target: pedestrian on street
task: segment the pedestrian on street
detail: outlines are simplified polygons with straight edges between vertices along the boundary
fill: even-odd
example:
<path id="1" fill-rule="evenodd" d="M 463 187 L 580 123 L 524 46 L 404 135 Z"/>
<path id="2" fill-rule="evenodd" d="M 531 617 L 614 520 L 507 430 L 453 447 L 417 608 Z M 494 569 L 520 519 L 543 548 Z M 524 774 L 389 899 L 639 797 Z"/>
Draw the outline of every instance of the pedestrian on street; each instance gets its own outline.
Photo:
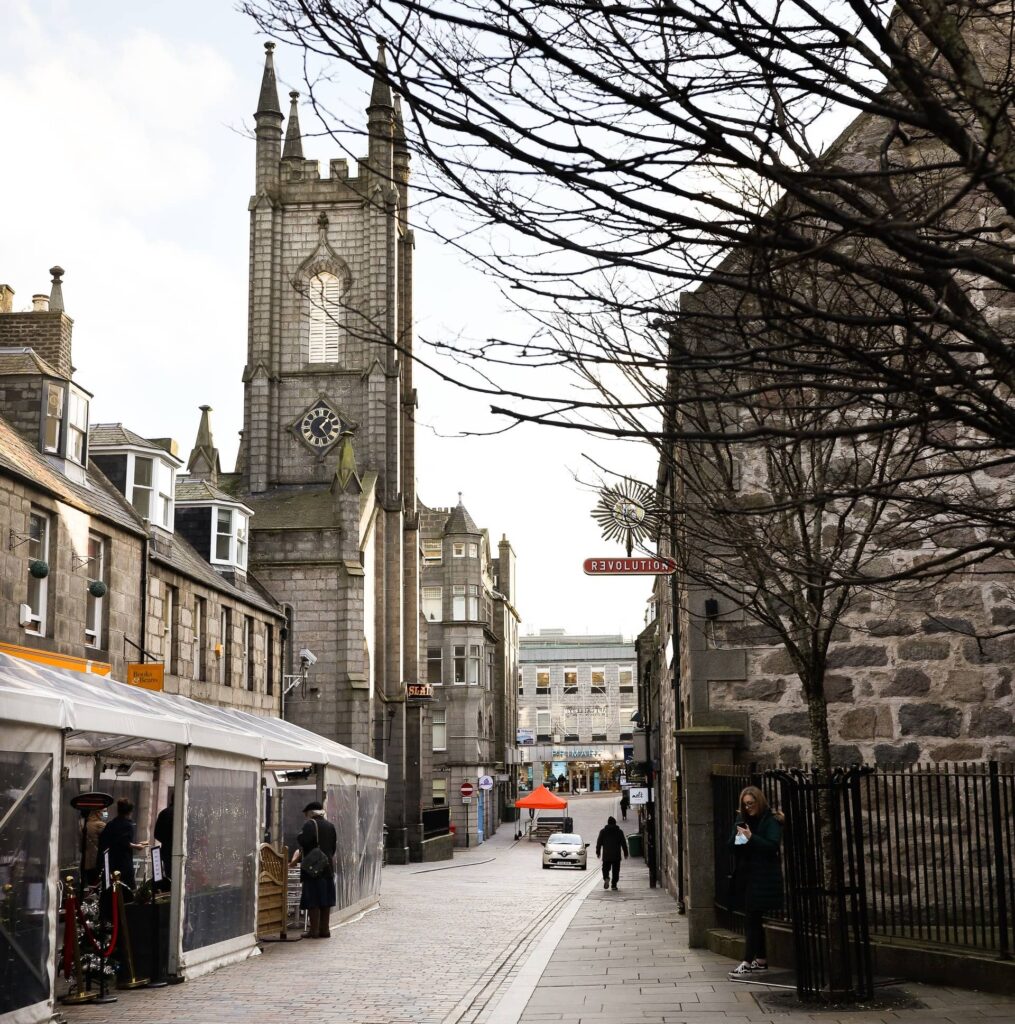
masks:
<path id="1" fill-rule="evenodd" d="M 301 866 L 301 895 L 300 908 L 308 911 L 308 938 L 330 938 L 330 909 L 337 904 L 334 864 L 334 860 L 337 849 L 337 833 L 333 824 L 326 820 L 322 803 L 318 801 L 311 801 L 303 810 L 306 820 L 297 840 L 298 845 L 290 861 L 290 866 L 295 866 L 303 861 L 308 861 L 307 865 Z M 327 864 L 322 873 L 312 873 L 308 865 L 311 851 L 318 847 L 327 858 Z"/>
<path id="2" fill-rule="evenodd" d="M 630 797 L 628 789 L 623 789 L 620 801 L 620 808 L 623 820 L 626 821 L 628 810 L 630 806 Z"/>
<path id="3" fill-rule="evenodd" d="M 741 791 L 734 830 L 728 842 L 734 860 L 730 889 L 731 909 L 744 911 L 745 917 L 745 944 L 742 962 L 729 974 L 732 979 L 768 970 L 763 917 L 765 913 L 781 909 L 783 904 L 783 885 L 780 861 L 780 847 L 784 818 L 783 814 L 771 810 L 760 788 L 749 786 Z"/>
<path id="4" fill-rule="evenodd" d="M 558 785 L 558 791 L 562 793 L 567 792 L 568 786 L 568 782 L 566 777 L 562 772 L 558 777 L 557 781 Z"/>
<path id="5" fill-rule="evenodd" d="M 625 860 L 629 855 L 626 837 L 613 816 L 609 816 L 607 825 L 599 832 L 596 847 L 596 854 L 599 858 L 601 854 L 604 889 L 611 888 L 617 891 L 622 853 Z"/>

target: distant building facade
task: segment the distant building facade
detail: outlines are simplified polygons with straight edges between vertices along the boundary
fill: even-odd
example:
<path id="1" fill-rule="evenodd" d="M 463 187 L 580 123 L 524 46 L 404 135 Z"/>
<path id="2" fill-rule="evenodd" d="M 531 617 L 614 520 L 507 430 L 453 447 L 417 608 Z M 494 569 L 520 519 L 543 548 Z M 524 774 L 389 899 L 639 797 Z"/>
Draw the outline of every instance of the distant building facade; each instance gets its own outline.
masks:
<path id="1" fill-rule="evenodd" d="M 520 639 L 520 676 L 518 686 L 518 776 L 521 783 L 529 787 L 552 782 L 556 787 L 562 774 L 570 791 L 596 791 L 620 786 L 634 730 L 633 717 L 638 710 L 635 644 L 619 635 L 568 635 L 564 630 L 550 629 Z"/>
<path id="2" fill-rule="evenodd" d="M 425 623 L 427 678 L 434 694 L 430 710 L 432 747 L 430 795 L 434 806 L 450 806 L 459 845 L 476 845 L 495 832 L 508 806 L 513 808 L 514 780 L 508 767 L 514 750 L 514 729 L 517 715 L 515 689 L 519 616 L 514 604 L 515 556 L 506 537 L 502 538 L 494 558 L 487 530 L 477 527 L 461 501 L 455 508 L 421 508 L 420 535 L 422 561 L 421 616 Z M 470 805 L 463 804 L 459 788 L 466 781 L 478 787 Z M 478 784 L 485 775 L 494 781 L 492 790 L 481 790 Z"/>

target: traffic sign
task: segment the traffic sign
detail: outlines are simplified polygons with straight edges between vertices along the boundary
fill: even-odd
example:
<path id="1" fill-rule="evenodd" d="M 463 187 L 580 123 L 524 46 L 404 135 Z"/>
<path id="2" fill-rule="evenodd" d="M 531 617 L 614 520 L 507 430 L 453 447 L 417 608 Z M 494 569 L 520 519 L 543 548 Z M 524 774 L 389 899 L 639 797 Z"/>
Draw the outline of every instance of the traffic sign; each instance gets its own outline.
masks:
<path id="1" fill-rule="evenodd" d="M 483 790 L 492 790 L 494 785 L 494 779 L 489 775 L 484 775 L 479 778 L 479 788 Z"/>
<path id="2" fill-rule="evenodd" d="M 464 798 L 471 797 L 475 791 L 475 786 L 471 783 L 466 781 L 461 784 L 460 789 L 460 795 Z"/>

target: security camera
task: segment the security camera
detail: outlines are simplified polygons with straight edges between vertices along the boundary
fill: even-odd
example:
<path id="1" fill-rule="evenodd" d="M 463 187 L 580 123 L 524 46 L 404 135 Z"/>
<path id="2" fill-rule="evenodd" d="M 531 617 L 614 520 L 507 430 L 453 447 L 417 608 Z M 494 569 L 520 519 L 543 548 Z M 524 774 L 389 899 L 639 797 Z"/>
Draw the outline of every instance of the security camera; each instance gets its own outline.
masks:
<path id="1" fill-rule="evenodd" d="M 318 659 L 311 650 L 305 648 L 300 650 L 299 655 L 301 663 L 310 666 L 315 665 Z"/>

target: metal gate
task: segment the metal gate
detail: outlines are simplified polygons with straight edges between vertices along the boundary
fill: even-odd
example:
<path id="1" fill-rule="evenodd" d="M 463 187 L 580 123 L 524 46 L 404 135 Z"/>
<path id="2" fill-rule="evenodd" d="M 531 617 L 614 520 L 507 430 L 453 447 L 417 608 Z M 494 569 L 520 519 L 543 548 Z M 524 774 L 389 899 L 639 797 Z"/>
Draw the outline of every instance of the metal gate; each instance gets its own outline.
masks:
<path id="1" fill-rule="evenodd" d="M 869 931 L 860 790 L 860 779 L 872 770 L 862 766 L 833 769 L 830 778 L 816 778 L 812 771 L 774 769 L 764 774 L 776 782 L 780 795 L 779 804 L 786 817 L 784 848 L 790 914 L 794 938 L 797 991 L 801 999 L 815 999 L 833 994 L 862 1000 L 873 995 L 873 973 Z M 821 793 L 828 792 L 829 822 L 821 822 Z M 825 860 L 831 865 L 826 885 Z"/>

